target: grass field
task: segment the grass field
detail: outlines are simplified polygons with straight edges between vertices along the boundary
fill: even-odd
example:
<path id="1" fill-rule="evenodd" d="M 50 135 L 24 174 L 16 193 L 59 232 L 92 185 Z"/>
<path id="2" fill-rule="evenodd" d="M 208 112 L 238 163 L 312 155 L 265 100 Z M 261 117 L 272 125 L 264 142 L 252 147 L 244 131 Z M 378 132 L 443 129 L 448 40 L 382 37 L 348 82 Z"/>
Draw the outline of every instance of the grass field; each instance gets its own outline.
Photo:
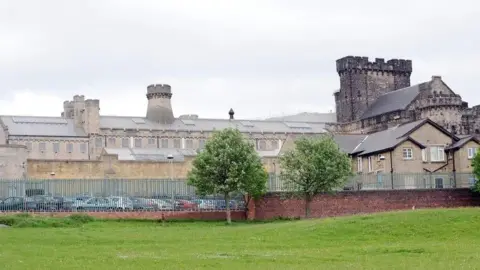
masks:
<path id="1" fill-rule="evenodd" d="M 319 220 L 285 221 L 266 223 L 238 223 L 227 227 L 221 222 L 173 222 L 165 224 L 141 221 L 94 221 L 73 219 L 66 222 L 59 220 L 33 220 L 23 217 L 11 224 L 24 228 L 0 228 L 0 269 L 209 269 L 480 269 L 480 209 L 453 209 L 449 210 L 426 210 Z"/>

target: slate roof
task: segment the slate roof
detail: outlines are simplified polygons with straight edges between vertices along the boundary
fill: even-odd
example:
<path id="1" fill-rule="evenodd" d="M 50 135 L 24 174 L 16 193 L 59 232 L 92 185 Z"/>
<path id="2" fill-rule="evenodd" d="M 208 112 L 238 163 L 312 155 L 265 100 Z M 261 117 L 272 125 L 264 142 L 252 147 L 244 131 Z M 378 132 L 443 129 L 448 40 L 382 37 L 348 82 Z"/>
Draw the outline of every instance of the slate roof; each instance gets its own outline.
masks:
<path id="1" fill-rule="evenodd" d="M 267 118 L 266 120 L 281 121 L 286 121 L 307 122 L 330 123 L 332 123 L 336 122 L 336 113 L 314 113 L 304 112 L 302 113 L 278 117 Z"/>
<path id="2" fill-rule="evenodd" d="M 172 124 L 164 124 L 150 121 L 143 117 L 100 116 L 100 127 L 103 129 L 128 129 L 161 130 L 208 131 L 218 130 L 230 127 L 238 128 L 242 132 L 250 132 L 254 133 L 269 132 L 274 132 L 281 133 L 285 132 L 312 133 L 325 133 L 325 123 L 314 123 L 294 122 L 282 121 L 260 120 L 247 120 L 211 119 L 181 119 L 177 118 Z"/>
<path id="3" fill-rule="evenodd" d="M 352 153 L 357 146 L 364 140 L 367 135 L 358 134 L 358 135 L 349 134 L 343 135 L 344 134 L 340 135 L 334 135 L 334 139 L 335 141 L 339 146 L 341 150 L 348 153 Z"/>
<path id="4" fill-rule="evenodd" d="M 110 154 L 118 155 L 118 160 L 128 160 L 145 161 L 168 162 L 168 155 L 172 155 L 174 157 L 173 160 L 175 162 L 183 162 L 186 156 L 196 156 L 196 150 L 184 149 L 173 149 L 151 148 L 104 148 L 105 153 Z"/>
<path id="5" fill-rule="evenodd" d="M 366 135 L 334 135 L 335 141 L 339 144 L 340 148 L 350 154 L 360 156 L 372 154 L 390 149 L 407 140 L 409 140 L 423 148 L 426 147 L 408 136 L 412 131 L 426 123 L 432 123 L 430 119 L 425 119 L 404 124 L 382 131 Z"/>
<path id="6" fill-rule="evenodd" d="M 188 131 L 210 131 L 219 130 L 230 127 L 238 128 L 242 132 L 246 132 L 259 133 L 263 132 L 290 133 L 325 133 L 325 123 L 311 123 L 288 121 L 258 120 L 240 120 L 218 119 L 184 119 L 176 118 L 173 124 L 163 124 L 150 121 L 143 117 L 104 116 L 100 116 L 100 128 L 105 129 L 127 129 Z M 0 119 L 8 129 L 10 135 L 25 136 L 41 136 L 64 137 L 88 137 L 83 129 L 75 127 L 74 119 L 65 119 L 61 117 L 14 116 L 0 116 Z"/>
<path id="7" fill-rule="evenodd" d="M 365 119 L 381 115 L 387 113 L 401 110 L 405 110 L 410 103 L 417 97 L 420 92 L 420 89 L 429 84 L 427 82 L 423 83 L 400 89 L 386 93 L 378 97 L 378 99 L 370 106 L 366 110 L 361 117 L 361 119 Z"/>
<path id="8" fill-rule="evenodd" d="M 25 136 L 67 137 L 87 137 L 87 135 L 82 128 L 78 128 L 76 127 L 73 119 L 66 119 L 59 117 L 40 117 L 18 116 L 0 116 L 0 119 L 4 125 L 8 127 L 8 132 L 10 135 Z"/>
<path id="9" fill-rule="evenodd" d="M 462 147 L 467 143 L 472 140 L 476 142 L 478 144 L 480 144 L 480 141 L 473 136 L 474 135 L 468 135 L 470 136 L 460 138 L 460 140 L 459 140 L 453 144 L 446 148 L 446 150 L 457 149 Z"/>
<path id="10" fill-rule="evenodd" d="M 185 157 L 192 156 L 196 156 L 197 154 L 196 150 L 189 149 L 151 148 L 104 148 L 104 151 L 106 154 L 117 155 L 119 160 L 145 161 L 168 162 L 167 156 L 171 154 L 174 158 L 173 159 L 174 162 L 183 162 L 185 159 Z M 275 150 L 267 151 L 257 151 L 260 157 L 275 157 L 279 155 L 280 149 Z"/>

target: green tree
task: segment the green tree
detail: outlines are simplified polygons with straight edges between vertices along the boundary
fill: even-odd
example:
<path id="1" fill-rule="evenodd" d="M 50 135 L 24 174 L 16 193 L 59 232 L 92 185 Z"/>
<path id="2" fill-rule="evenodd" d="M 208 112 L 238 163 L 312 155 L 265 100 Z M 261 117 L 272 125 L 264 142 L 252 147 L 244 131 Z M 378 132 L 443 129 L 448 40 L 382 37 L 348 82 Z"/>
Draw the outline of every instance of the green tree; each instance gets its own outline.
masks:
<path id="1" fill-rule="evenodd" d="M 302 138 L 296 140 L 294 149 L 286 152 L 280 159 L 281 169 L 281 178 L 284 182 L 286 187 L 293 195 L 302 196 L 305 200 L 305 218 L 310 217 L 310 204 L 315 194 L 332 191 L 335 188 L 341 187 L 352 174 L 351 161 L 348 155 L 340 150 L 339 147 L 330 135 L 323 135 L 318 137 Z"/>
<path id="2" fill-rule="evenodd" d="M 193 162 L 192 170 L 188 174 L 189 184 L 196 186 L 197 191 L 200 195 L 215 194 L 222 194 L 225 200 L 226 206 L 226 215 L 227 223 L 231 223 L 230 200 L 233 193 L 241 193 L 249 196 L 256 197 L 262 194 L 266 191 L 266 183 L 268 176 L 262 165 L 261 160 L 258 154 L 255 150 L 252 144 L 248 142 L 238 130 L 230 128 L 215 132 L 207 142 L 204 149 L 197 156 Z"/>
<path id="3" fill-rule="evenodd" d="M 476 180 L 474 185 L 473 187 L 473 191 L 478 192 L 480 193 L 480 181 L 477 179 L 480 179 L 480 155 L 476 153 L 472 161 L 473 173 L 475 177 Z"/>

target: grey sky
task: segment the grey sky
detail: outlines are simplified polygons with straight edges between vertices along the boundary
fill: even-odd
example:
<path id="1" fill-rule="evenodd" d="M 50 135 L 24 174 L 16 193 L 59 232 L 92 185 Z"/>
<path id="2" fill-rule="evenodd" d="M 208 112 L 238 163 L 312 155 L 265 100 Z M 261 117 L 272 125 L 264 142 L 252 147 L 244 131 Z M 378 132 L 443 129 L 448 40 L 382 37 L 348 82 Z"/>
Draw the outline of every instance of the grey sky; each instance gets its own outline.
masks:
<path id="1" fill-rule="evenodd" d="M 169 83 L 174 91 L 172 100 L 175 115 L 195 113 L 203 117 L 226 117 L 230 107 L 234 108 L 238 118 L 257 118 L 308 111 L 326 112 L 334 108 L 333 91 L 339 87 L 339 80 L 335 70 L 335 60 L 346 55 L 392 58 L 407 58 L 413 60 L 412 83 L 430 80 L 431 75 L 441 75 L 450 87 L 472 105 L 480 103 L 475 77 L 480 59 L 480 4 L 473 0 L 437 1 L 395 1 L 393 5 L 386 1 L 251 0 L 179 0 L 146 1 L 100 0 L 76 1 L 54 0 L 0 0 L 0 78 L 1 86 L 0 114 L 60 115 L 63 101 L 77 94 L 101 100 L 101 113 L 111 115 L 144 115 L 146 110 L 146 85 L 153 83 Z"/>

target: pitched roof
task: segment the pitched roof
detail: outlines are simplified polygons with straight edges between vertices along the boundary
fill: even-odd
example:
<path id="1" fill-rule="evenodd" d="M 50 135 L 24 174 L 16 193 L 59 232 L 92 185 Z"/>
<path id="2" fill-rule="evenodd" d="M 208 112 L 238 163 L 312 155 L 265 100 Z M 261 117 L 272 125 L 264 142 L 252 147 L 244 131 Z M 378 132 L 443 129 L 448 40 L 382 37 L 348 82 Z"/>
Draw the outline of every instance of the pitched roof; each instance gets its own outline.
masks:
<path id="1" fill-rule="evenodd" d="M 25 136 L 36 136 L 59 137 L 86 137 L 87 135 L 82 128 L 76 127 L 73 119 L 66 119 L 59 117 L 40 117 L 18 116 L 0 116 L 1 122 L 8 128 L 8 132 L 10 135 Z"/>
<path id="2" fill-rule="evenodd" d="M 251 132 L 253 133 L 270 132 L 285 133 L 283 132 L 294 133 L 325 133 L 325 123 L 319 123 L 292 122 L 286 121 L 260 120 L 249 120 L 209 119 L 182 119 L 178 118 L 171 124 L 164 124 L 151 121 L 143 117 L 102 116 L 100 116 L 100 127 L 104 129 L 133 129 L 156 130 L 165 130 L 204 131 L 213 131 L 231 127 L 236 128 L 245 133 Z"/>
<path id="3" fill-rule="evenodd" d="M 336 113 L 315 113 L 303 112 L 297 114 L 278 117 L 274 117 L 268 118 L 265 120 L 278 121 L 289 121 L 304 122 L 308 122 L 331 123 L 336 122 Z"/>
<path id="4" fill-rule="evenodd" d="M 352 154 L 358 153 L 360 155 L 365 155 L 393 148 L 404 141 L 409 140 L 417 144 L 418 145 L 419 143 L 415 141 L 406 134 L 425 123 L 425 120 L 420 120 L 397 126 L 383 131 L 369 134 L 366 138 L 356 149 Z"/>
<path id="5" fill-rule="evenodd" d="M 442 132 L 449 132 L 439 126 L 429 119 L 425 119 L 407 123 L 390 128 L 386 130 L 366 135 L 334 135 L 334 139 L 339 145 L 342 150 L 350 154 L 362 156 L 389 150 L 406 141 L 410 141 L 422 148 L 426 147 L 409 136 L 415 130 L 427 123 L 433 125 Z M 455 136 L 454 139 L 459 140 Z"/>
<path id="6" fill-rule="evenodd" d="M 286 133 L 325 133 L 325 123 L 310 123 L 289 121 L 259 120 L 200 119 L 184 119 L 178 118 L 171 124 L 163 124 L 151 121 L 143 117 L 105 116 L 100 116 L 100 128 L 105 129 L 162 130 L 179 131 L 210 131 L 219 130 L 230 127 L 237 128 L 242 132 L 246 133 L 250 132 L 255 133 L 267 132 Z M 10 135 L 27 136 L 77 137 L 88 137 L 83 128 L 76 127 L 73 119 L 67 119 L 60 117 L 17 116 L 0 116 L 1 121 L 8 129 Z"/>
<path id="7" fill-rule="evenodd" d="M 361 119 L 365 119 L 381 115 L 387 113 L 406 109 L 409 104 L 417 97 L 420 92 L 420 89 L 429 84 L 427 82 L 423 83 L 400 89 L 386 93 L 378 97 L 376 101 L 365 111 L 361 117 Z"/>
<path id="8" fill-rule="evenodd" d="M 480 142 L 475 136 L 471 135 L 470 135 L 466 137 L 463 137 L 459 140 L 457 141 L 453 144 L 446 148 L 446 150 L 454 150 L 458 149 L 462 147 L 467 143 L 471 141 L 473 141 L 477 143 L 478 144 L 480 144 Z"/>
<path id="9" fill-rule="evenodd" d="M 333 137 L 335 141 L 339 146 L 341 150 L 345 152 L 350 153 L 354 152 L 355 148 L 367 137 L 367 135 L 359 134 L 343 134 L 339 135 L 335 134 Z"/>

